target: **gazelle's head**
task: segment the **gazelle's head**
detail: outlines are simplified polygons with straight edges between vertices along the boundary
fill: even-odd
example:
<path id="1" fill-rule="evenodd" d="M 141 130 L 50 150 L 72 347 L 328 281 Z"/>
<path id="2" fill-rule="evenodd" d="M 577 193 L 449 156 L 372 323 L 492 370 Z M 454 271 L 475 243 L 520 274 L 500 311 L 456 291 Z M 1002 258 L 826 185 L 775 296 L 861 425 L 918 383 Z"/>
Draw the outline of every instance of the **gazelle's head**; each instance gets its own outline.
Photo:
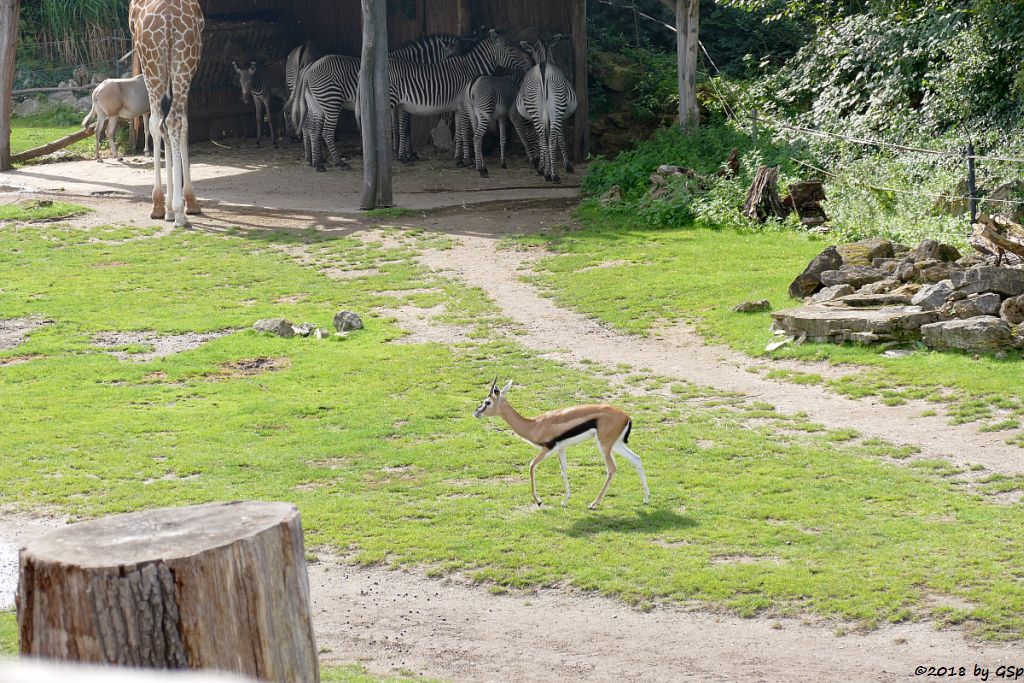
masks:
<path id="1" fill-rule="evenodd" d="M 242 93 L 242 102 L 249 103 L 251 99 L 252 86 L 253 78 L 257 69 L 257 65 L 255 61 L 250 61 L 245 67 L 240 67 L 236 61 L 231 63 L 238 76 Z"/>
<path id="2" fill-rule="evenodd" d="M 479 418 L 486 416 L 494 416 L 500 414 L 500 405 L 505 399 L 505 395 L 512 385 L 511 379 L 500 391 L 497 386 L 497 376 L 492 384 L 486 397 L 474 413 L 474 417 Z"/>

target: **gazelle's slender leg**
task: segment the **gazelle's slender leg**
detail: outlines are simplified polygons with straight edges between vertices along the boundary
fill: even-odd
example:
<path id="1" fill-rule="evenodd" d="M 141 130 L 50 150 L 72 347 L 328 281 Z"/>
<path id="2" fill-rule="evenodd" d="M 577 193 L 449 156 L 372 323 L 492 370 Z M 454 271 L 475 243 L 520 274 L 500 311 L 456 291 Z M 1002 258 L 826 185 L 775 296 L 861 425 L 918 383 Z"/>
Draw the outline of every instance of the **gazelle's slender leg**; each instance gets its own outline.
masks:
<path id="1" fill-rule="evenodd" d="M 649 503 L 649 496 L 650 494 L 644 470 L 639 456 L 634 452 L 623 442 L 619 441 L 615 446 L 613 450 L 629 460 L 636 470 L 640 478 L 644 494 L 644 499 L 643 501 L 645 505 Z"/>
<path id="2" fill-rule="evenodd" d="M 589 509 L 593 510 L 601 503 L 604 498 L 617 469 L 611 446 L 607 447 L 599 442 L 599 449 L 604 457 L 607 471 L 607 478 L 597 498 L 590 504 Z"/>
<path id="3" fill-rule="evenodd" d="M 542 501 L 538 496 L 536 491 L 535 474 L 536 467 L 551 453 L 551 449 L 547 448 L 543 448 L 534 459 L 530 462 L 530 472 L 531 490 L 533 498 L 537 505 L 542 505 Z"/>
<path id="4" fill-rule="evenodd" d="M 565 490 L 565 496 L 562 502 L 562 507 L 566 506 L 569 501 L 571 494 L 567 474 L 567 464 L 565 448 L 564 445 L 558 449 L 561 473 Z"/>

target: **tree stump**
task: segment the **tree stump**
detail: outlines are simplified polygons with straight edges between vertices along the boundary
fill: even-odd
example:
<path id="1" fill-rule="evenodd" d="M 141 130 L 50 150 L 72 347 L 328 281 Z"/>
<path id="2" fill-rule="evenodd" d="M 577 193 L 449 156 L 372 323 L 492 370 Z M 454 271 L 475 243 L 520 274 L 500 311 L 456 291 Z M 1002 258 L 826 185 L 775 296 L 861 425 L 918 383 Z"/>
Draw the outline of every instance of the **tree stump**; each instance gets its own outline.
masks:
<path id="1" fill-rule="evenodd" d="M 743 210 L 743 215 L 764 224 L 770 217 L 785 218 L 789 212 L 783 204 L 778 192 L 779 166 L 762 166 L 758 170 L 753 183 L 749 190 Z"/>
<path id="2" fill-rule="evenodd" d="M 319 681 L 318 657 L 313 632 L 300 516 L 296 507 L 285 503 L 238 502 L 146 511 L 76 524 L 28 543 L 20 552 L 20 578 L 17 600 L 21 655 L 148 668 L 175 669 L 214 669 L 245 674 L 261 680 L 300 683 Z"/>
<path id="3" fill-rule="evenodd" d="M 803 226 L 809 228 L 821 225 L 828 221 L 828 217 L 821 204 L 826 198 L 823 183 L 819 181 L 800 181 L 789 186 L 790 203 L 800 219 Z"/>

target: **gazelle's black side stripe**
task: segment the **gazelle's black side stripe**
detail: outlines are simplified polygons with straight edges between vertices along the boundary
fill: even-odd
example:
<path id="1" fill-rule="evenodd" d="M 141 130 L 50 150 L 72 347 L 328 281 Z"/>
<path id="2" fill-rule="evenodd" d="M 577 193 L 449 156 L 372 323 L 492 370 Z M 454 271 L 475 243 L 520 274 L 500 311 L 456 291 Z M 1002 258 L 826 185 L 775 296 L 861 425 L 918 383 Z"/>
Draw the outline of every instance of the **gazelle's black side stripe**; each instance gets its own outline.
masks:
<path id="1" fill-rule="evenodd" d="M 561 442 L 582 434 L 597 427 L 597 418 L 579 424 L 569 429 L 553 440 L 540 444 L 546 448 L 551 449 Z"/>
<path id="2" fill-rule="evenodd" d="M 628 440 L 631 433 L 632 427 L 632 419 L 627 423 L 627 427 L 623 439 L 623 443 L 628 444 Z"/>

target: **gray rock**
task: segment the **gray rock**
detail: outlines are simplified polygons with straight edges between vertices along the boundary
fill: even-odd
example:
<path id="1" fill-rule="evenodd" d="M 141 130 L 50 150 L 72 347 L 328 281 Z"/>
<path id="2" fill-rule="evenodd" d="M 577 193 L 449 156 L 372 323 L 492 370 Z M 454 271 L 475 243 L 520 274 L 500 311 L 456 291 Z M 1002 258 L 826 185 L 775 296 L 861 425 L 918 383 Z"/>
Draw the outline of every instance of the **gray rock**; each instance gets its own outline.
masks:
<path id="1" fill-rule="evenodd" d="M 903 341 L 917 339 L 921 326 L 940 320 L 938 311 L 927 311 L 915 306 L 901 306 L 877 308 L 852 308 L 829 306 L 805 306 L 773 313 L 776 328 L 794 336 L 806 335 L 808 341 L 835 342 L 865 339 L 864 332 L 873 335 L 880 341 Z"/>
<path id="2" fill-rule="evenodd" d="M 917 280 L 919 273 L 913 261 L 909 260 L 900 263 L 895 272 L 895 276 L 903 282 L 909 282 Z"/>
<path id="3" fill-rule="evenodd" d="M 826 271 L 838 270 L 842 264 L 842 259 L 835 246 L 830 246 L 813 259 L 805 269 L 791 284 L 788 291 L 791 297 L 800 299 L 818 292 L 823 286 L 821 278 L 821 274 Z"/>
<path id="4" fill-rule="evenodd" d="M 921 307 L 926 310 L 936 310 L 942 307 L 950 298 L 953 293 L 953 284 L 948 279 L 937 283 L 924 286 L 912 299 L 912 305 Z"/>
<path id="5" fill-rule="evenodd" d="M 903 306 L 912 304 L 912 297 L 904 295 L 900 295 L 889 293 L 864 293 L 863 289 L 856 293 L 836 299 L 835 303 L 857 308 L 876 308 L 884 306 Z"/>
<path id="6" fill-rule="evenodd" d="M 954 264 L 936 259 L 929 259 L 931 260 L 920 261 L 915 264 L 918 273 L 917 280 L 926 283 L 936 283 L 950 278 L 952 273 L 955 268 Z"/>
<path id="7" fill-rule="evenodd" d="M 985 293 L 977 296 L 975 300 L 978 308 L 982 315 L 998 316 L 1000 312 L 1002 297 L 994 293 Z"/>
<path id="8" fill-rule="evenodd" d="M 837 250 L 843 260 L 844 265 L 870 266 L 875 259 L 886 258 L 894 258 L 893 244 L 890 240 L 878 238 L 871 238 L 848 244 L 838 245 Z"/>
<path id="9" fill-rule="evenodd" d="M 75 110 L 80 113 L 88 113 L 92 108 L 92 101 L 91 96 L 84 96 L 76 99 L 72 105 Z"/>
<path id="10" fill-rule="evenodd" d="M 972 295 L 968 298 L 947 303 L 942 309 L 943 312 L 953 317 L 964 319 L 982 316 L 998 316 L 1000 307 L 1001 298 L 998 294 L 987 293 L 979 295 Z"/>
<path id="11" fill-rule="evenodd" d="M 824 303 L 852 294 L 856 291 L 851 285 L 844 284 L 825 288 L 821 290 L 810 298 L 810 303 Z"/>
<path id="12" fill-rule="evenodd" d="M 885 279 L 886 275 L 884 272 L 869 266 L 843 265 L 837 270 L 832 270 L 821 272 L 820 279 L 823 285 L 828 286 L 847 284 L 857 288 Z"/>
<path id="13" fill-rule="evenodd" d="M 300 325 L 293 326 L 293 330 L 296 335 L 303 337 L 308 337 L 318 330 L 318 326 L 312 323 L 307 322 Z"/>
<path id="14" fill-rule="evenodd" d="M 746 313 L 752 313 L 769 311 L 771 308 L 770 300 L 764 299 L 756 301 L 747 301 L 737 305 L 732 308 L 733 312 Z"/>
<path id="15" fill-rule="evenodd" d="M 334 316 L 333 323 L 337 331 L 342 333 L 356 330 L 363 329 L 363 323 L 359 315 L 353 312 L 345 311 L 341 311 Z"/>
<path id="16" fill-rule="evenodd" d="M 877 258 L 872 261 L 871 266 L 889 274 L 894 274 L 898 268 L 902 263 L 902 259 L 890 258 Z"/>
<path id="17" fill-rule="evenodd" d="M 999 312 L 1000 317 L 1012 325 L 1019 325 L 1024 324 L 1024 296 L 1017 296 L 1008 298 L 1002 302 Z"/>
<path id="18" fill-rule="evenodd" d="M 1004 296 L 1013 297 L 1024 294 L 1024 269 L 989 266 L 978 266 L 965 271 L 956 271 L 951 274 L 952 285 L 960 294 L 967 295 L 977 293 L 994 292 Z"/>
<path id="19" fill-rule="evenodd" d="M 28 117 L 36 115 L 40 113 L 42 109 L 41 101 L 37 98 L 29 98 L 16 105 L 13 110 L 13 115 L 16 117 Z"/>
<path id="20" fill-rule="evenodd" d="M 900 281 L 894 278 L 888 278 L 863 286 L 859 291 L 860 294 L 871 295 L 886 294 L 896 289 L 901 285 Z M 910 303 L 909 300 L 905 303 Z"/>
<path id="21" fill-rule="evenodd" d="M 973 252 L 966 255 L 956 261 L 956 265 L 965 269 L 980 265 L 988 264 L 985 258 L 981 253 Z"/>
<path id="22" fill-rule="evenodd" d="M 925 239 L 910 255 L 915 262 L 930 260 L 935 260 L 945 262 L 953 262 L 962 257 L 960 253 L 955 247 L 950 245 L 941 243 L 932 239 Z"/>
<path id="23" fill-rule="evenodd" d="M 907 255 L 911 251 L 910 247 L 901 243 L 895 242 L 893 244 L 894 257 L 901 257 Z"/>
<path id="24" fill-rule="evenodd" d="M 254 330 L 273 334 L 285 338 L 289 338 L 293 337 L 295 333 L 291 322 L 284 318 L 259 319 L 253 326 Z"/>
<path id="25" fill-rule="evenodd" d="M 980 316 L 972 318 L 939 322 L 922 326 L 921 331 L 925 344 L 934 349 L 957 349 L 967 351 L 993 351 L 1010 346 L 1014 340 L 1013 330 L 1007 322 L 994 316 Z"/>

